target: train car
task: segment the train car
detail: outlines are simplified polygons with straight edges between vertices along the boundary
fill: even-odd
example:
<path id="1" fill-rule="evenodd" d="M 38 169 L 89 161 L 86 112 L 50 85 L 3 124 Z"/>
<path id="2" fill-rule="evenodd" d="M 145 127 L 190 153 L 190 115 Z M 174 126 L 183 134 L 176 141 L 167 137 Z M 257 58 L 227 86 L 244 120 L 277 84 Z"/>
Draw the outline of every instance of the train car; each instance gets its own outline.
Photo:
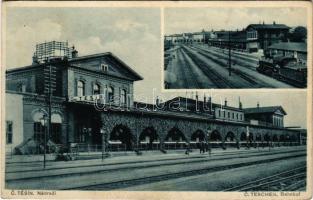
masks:
<path id="1" fill-rule="evenodd" d="M 271 76 L 279 80 L 281 80 L 297 87 L 306 87 L 307 81 L 307 68 L 305 64 L 298 62 L 297 58 L 291 57 L 268 57 L 264 56 L 259 60 L 259 64 L 257 68 L 257 71 L 264 74 Z"/>

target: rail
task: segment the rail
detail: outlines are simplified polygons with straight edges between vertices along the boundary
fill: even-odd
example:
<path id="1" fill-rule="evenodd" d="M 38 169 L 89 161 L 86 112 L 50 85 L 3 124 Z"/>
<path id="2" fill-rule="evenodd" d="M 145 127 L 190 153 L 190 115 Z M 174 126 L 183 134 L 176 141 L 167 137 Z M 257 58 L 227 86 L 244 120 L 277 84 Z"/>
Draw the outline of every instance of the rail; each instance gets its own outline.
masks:
<path id="1" fill-rule="evenodd" d="M 304 166 L 293 169 L 285 171 L 274 175 L 263 178 L 256 180 L 237 186 L 229 188 L 223 191 L 248 191 L 261 190 L 259 189 L 265 186 L 269 187 L 269 185 L 283 182 L 291 179 L 298 178 L 302 178 L 306 176 L 305 173 L 306 167 L 302 167 Z"/>

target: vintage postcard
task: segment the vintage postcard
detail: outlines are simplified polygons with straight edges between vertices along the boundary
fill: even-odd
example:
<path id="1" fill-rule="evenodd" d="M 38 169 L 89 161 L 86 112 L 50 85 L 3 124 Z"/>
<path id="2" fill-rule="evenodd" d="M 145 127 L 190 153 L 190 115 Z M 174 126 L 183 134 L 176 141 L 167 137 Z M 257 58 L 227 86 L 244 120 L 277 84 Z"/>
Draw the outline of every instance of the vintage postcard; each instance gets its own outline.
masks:
<path id="1" fill-rule="evenodd" d="M 196 199 L 264 199 L 300 200 L 312 198 L 312 3 L 305 1 L 283 2 L 234 1 L 198 2 L 126 2 L 24 2 L 2 2 L 1 75 L 1 197 L 5 199 Z"/>

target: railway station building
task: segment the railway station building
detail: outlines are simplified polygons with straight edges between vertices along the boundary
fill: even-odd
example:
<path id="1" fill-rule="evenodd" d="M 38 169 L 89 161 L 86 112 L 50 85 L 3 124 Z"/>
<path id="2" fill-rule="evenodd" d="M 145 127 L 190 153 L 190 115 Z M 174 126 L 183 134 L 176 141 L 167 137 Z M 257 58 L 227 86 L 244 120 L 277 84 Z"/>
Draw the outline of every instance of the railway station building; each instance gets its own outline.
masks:
<path id="1" fill-rule="evenodd" d="M 263 49 L 262 50 L 266 49 L 273 44 L 285 41 L 287 40 L 287 34 L 290 28 L 290 27 L 287 26 L 283 24 L 276 24 L 275 21 L 271 24 L 264 24 L 264 22 L 261 24 L 251 24 L 246 27 L 247 41 L 247 50 L 250 52 L 255 52 L 259 49 Z"/>
<path id="2" fill-rule="evenodd" d="M 205 31 L 189 33 L 176 34 L 165 36 L 165 40 L 174 43 L 172 44 L 189 43 L 196 43 L 209 44 L 210 46 L 214 46 L 222 48 L 228 48 L 229 44 L 232 49 L 241 51 L 254 52 L 258 52 L 259 50 L 263 50 L 276 43 L 287 42 L 287 35 L 289 31 L 290 27 L 283 24 L 277 24 L 274 22 L 271 24 L 265 24 L 264 22 L 261 24 L 252 24 L 248 25 L 245 29 L 241 30 L 233 31 L 227 31 L 223 30 L 219 31 Z"/>
<path id="3" fill-rule="evenodd" d="M 298 63 L 300 63 L 306 66 L 307 60 L 307 45 L 306 43 L 296 42 L 278 42 L 280 43 L 276 43 L 268 47 L 268 51 L 269 57 L 289 57 L 296 58 Z"/>
<path id="4" fill-rule="evenodd" d="M 194 147 L 198 141 L 204 140 L 211 143 L 213 147 L 226 147 L 232 145 L 239 148 L 244 145 L 273 145 L 272 142 L 277 145 L 298 145 L 300 140 L 299 131 L 284 128 L 283 119 L 286 114 L 281 106 L 268 112 L 263 112 L 266 108 L 259 107 L 247 109 L 238 101 L 238 107 L 228 106 L 226 99 L 223 105 L 214 103 L 210 96 L 203 99 L 195 99 L 179 97 L 161 103 L 158 99 L 152 104 L 134 101 L 133 86 L 134 82 L 144 79 L 129 66 L 113 54 L 109 52 L 79 57 L 77 51 L 66 44 L 51 42 L 37 48 L 33 60 L 33 65 L 7 70 L 6 75 L 6 150 L 16 153 L 39 153 L 42 146 L 42 142 L 47 128 L 42 122 L 46 116 L 51 117 L 51 135 L 48 135 L 48 145 L 53 146 L 60 145 L 67 146 L 74 143 L 84 148 L 99 148 L 104 144 L 107 151 L 145 149 L 162 149 Z M 46 92 L 47 80 L 45 69 L 50 66 L 54 66 L 55 88 L 51 101 L 51 116 L 49 116 Z M 64 49 L 60 52 L 60 45 Z M 48 57 L 44 52 L 48 52 Z"/>

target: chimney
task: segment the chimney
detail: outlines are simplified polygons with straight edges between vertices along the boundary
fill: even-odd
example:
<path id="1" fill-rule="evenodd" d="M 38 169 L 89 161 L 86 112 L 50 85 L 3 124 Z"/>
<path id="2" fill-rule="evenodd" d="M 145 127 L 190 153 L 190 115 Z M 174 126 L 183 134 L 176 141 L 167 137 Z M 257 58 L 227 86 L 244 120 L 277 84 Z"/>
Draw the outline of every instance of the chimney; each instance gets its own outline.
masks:
<path id="1" fill-rule="evenodd" d="M 227 99 L 225 97 L 225 102 L 224 106 L 227 106 Z"/>
<path id="2" fill-rule="evenodd" d="M 240 95 L 239 97 L 239 109 L 242 109 L 242 104 L 240 99 Z"/>
<path id="3" fill-rule="evenodd" d="M 263 22 L 263 26 L 265 24 L 264 20 Z"/>
<path id="4" fill-rule="evenodd" d="M 78 56 L 78 51 L 76 50 L 74 46 L 72 48 L 72 53 L 71 51 L 72 57 L 73 58 L 79 57 Z"/>
<path id="5" fill-rule="evenodd" d="M 158 96 L 157 95 L 156 101 L 156 105 L 159 105 L 160 101 Z"/>
<path id="6" fill-rule="evenodd" d="M 276 25 L 276 23 L 277 22 L 273 21 L 273 25 Z"/>
<path id="7" fill-rule="evenodd" d="M 257 102 L 257 108 L 259 108 L 260 104 L 259 106 L 259 102 Z"/>

